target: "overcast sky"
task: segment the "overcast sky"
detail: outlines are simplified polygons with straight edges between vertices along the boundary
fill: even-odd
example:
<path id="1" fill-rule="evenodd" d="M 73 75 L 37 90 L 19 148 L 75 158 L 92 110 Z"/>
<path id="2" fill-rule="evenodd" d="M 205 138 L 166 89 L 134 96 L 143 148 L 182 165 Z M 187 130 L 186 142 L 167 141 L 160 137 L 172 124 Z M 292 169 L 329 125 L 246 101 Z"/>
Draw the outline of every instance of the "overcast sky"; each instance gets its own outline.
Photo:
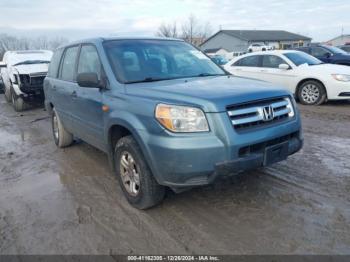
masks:
<path id="1" fill-rule="evenodd" d="M 342 26 L 345 33 L 350 34 L 350 0 L 264 0 L 260 1 L 254 0 L 125 0 L 0 0 L 0 33 L 12 33 L 17 35 L 32 36 L 45 35 L 52 36 L 57 35 L 67 37 L 71 39 L 101 35 L 154 35 L 159 25 L 163 22 L 170 22 L 177 21 L 179 24 L 192 13 L 203 23 L 210 22 L 213 32 L 218 31 L 220 27 L 224 29 L 279 29 L 286 30 L 312 37 L 314 41 L 325 41 L 341 34 Z"/>

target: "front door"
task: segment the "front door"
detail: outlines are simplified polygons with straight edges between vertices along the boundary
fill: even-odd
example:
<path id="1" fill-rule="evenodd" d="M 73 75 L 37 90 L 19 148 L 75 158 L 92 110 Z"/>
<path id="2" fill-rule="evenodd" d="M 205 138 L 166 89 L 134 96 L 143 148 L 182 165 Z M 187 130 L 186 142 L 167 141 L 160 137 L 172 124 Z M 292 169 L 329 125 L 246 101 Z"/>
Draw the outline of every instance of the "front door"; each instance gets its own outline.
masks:
<path id="1" fill-rule="evenodd" d="M 278 56 L 274 55 L 262 55 L 262 62 L 260 70 L 260 79 L 266 81 L 270 82 L 277 85 L 285 88 L 292 92 L 294 92 L 296 84 L 295 83 L 296 76 L 291 65 L 289 69 L 280 69 L 279 66 L 281 64 L 285 64 L 289 65 L 284 59 Z"/>

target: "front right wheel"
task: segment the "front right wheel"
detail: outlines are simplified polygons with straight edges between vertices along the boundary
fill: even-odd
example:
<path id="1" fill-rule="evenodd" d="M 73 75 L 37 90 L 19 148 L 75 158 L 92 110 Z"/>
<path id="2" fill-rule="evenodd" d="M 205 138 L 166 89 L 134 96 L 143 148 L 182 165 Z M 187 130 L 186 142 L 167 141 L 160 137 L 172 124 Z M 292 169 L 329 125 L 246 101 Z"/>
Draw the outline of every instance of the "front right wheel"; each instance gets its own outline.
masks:
<path id="1" fill-rule="evenodd" d="M 319 82 L 312 80 L 310 80 L 303 83 L 298 90 L 298 94 L 297 95 L 300 102 L 301 103 L 305 105 L 319 105 L 325 102 L 325 101 L 327 97 L 326 91 L 323 85 Z"/>
<path id="2" fill-rule="evenodd" d="M 115 147 L 114 162 L 115 168 L 119 182 L 124 194 L 131 205 L 139 209 L 146 209 L 158 204 L 163 200 L 165 193 L 165 188 L 157 183 L 146 162 L 139 146 L 132 136 L 125 136 L 118 141 Z"/>

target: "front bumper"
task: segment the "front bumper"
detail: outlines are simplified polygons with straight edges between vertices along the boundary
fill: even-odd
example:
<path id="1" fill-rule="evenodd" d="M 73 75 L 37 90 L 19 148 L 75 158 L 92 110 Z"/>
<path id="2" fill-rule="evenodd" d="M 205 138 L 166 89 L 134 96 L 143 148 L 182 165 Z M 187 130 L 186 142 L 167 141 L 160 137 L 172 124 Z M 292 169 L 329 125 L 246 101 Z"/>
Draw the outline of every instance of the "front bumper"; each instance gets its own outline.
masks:
<path id="1" fill-rule="evenodd" d="M 229 121 L 224 121 L 227 117 L 226 113 L 223 114 L 216 114 L 212 116 L 210 121 L 214 122 L 217 124 L 209 123 L 217 129 L 205 134 L 182 134 L 180 135 L 168 134 L 165 130 L 163 134 L 151 135 L 146 132 L 141 132 L 141 140 L 147 142 L 144 146 L 145 155 L 152 171 L 156 179 L 160 184 L 175 188 L 180 187 L 189 187 L 203 185 L 212 183 L 218 177 L 234 175 L 243 171 L 259 167 L 264 166 L 265 149 L 269 146 L 288 142 L 287 156 L 296 152 L 302 148 L 303 142 L 300 119 L 298 116 L 293 120 L 254 131 L 241 134 L 236 133 Z"/>
<path id="2" fill-rule="evenodd" d="M 327 96 L 329 100 L 345 100 L 350 99 L 350 82 L 343 82 L 334 80 L 330 80 L 327 85 Z"/>

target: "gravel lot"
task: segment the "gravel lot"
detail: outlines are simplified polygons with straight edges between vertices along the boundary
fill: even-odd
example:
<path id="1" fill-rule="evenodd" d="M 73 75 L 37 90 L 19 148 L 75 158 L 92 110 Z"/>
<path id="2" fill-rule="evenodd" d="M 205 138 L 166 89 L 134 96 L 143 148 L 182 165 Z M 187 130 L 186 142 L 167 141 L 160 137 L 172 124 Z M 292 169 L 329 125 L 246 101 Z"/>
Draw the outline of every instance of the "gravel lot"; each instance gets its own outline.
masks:
<path id="1" fill-rule="evenodd" d="M 130 207 L 123 196 L 116 179 L 109 169 L 106 155 L 83 142 L 78 142 L 68 149 L 57 149 L 53 142 L 50 121 L 42 108 L 17 114 L 0 94 L 0 254 L 218 254 L 350 254 L 350 102 L 336 102 L 317 107 L 300 107 L 303 117 L 305 144 L 304 149 L 284 162 L 211 185 L 179 194 L 168 192 L 167 197 L 161 205 L 148 211 L 139 211 Z"/>

